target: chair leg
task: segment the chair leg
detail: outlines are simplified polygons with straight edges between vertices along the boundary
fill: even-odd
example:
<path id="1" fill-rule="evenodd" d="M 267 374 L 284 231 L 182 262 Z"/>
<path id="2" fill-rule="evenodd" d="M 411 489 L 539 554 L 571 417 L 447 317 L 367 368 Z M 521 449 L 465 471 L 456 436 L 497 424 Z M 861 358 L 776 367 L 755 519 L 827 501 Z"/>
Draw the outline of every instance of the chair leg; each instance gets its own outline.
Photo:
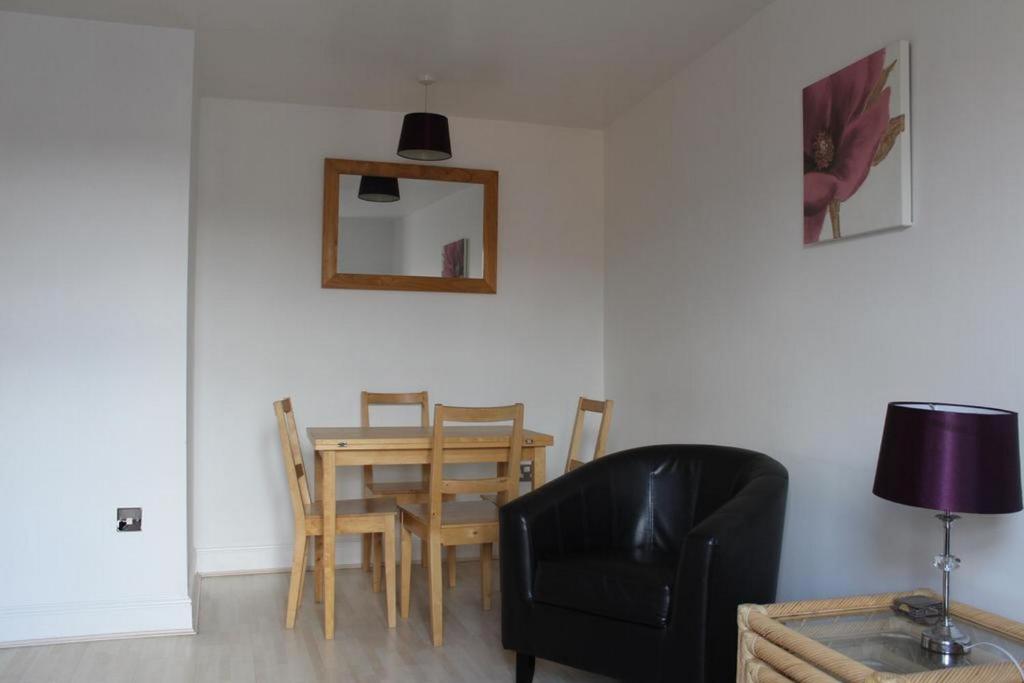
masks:
<path id="1" fill-rule="evenodd" d="M 286 615 L 286 628 L 290 629 L 294 627 L 298 607 L 301 597 L 300 591 L 301 573 L 304 569 L 303 563 L 305 558 L 306 536 L 301 533 L 296 533 L 293 549 L 293 558 L 290 576 Z"/>
<path id="2" fill-rule="evenodd" d="M 307 537 L 303 543 L 302 569 L 299 575 L 298 599 L 300 605 L 303 599 L 304 583 L 308 567 L 309 549 L 311 538 Z"/>
<path id="3" fill-rule="evenodd" d="M 420 541 L 421 556 L 420 560 L 421 566 L 425 569 L 427 569 L 429 565 L 428 556 L 428 547 L 425 541 Z"/>
<path id="4" fill-rule="evenodd" d="M 492 559 L 493 543 L 486 543 L 480 546 L 481 591 L 482 604 L 484 610 L 491 610 L 492 577 Z"/>
<path id="5" fill-rule="evenodd" d="M 447 572 L 448 584 L 449 588 L 456 588 L 456 554 L 457 546 L 446 546 Z"/>
<path id="6" fill-rule="evenodd" d="M 403 620 L 408 619 L 409 614 L 411 581 L 412 549 L 412 543 L 411 532 L 403 525 L 401 530 L 401 616 Z"/>
<path id="7" fill-rule="evenodd" d="M 374 534 L 362 534 L 362 569 L 366 572 L 371 572 L 372 538 Z"/>
<path id="8" fill-rule="evenodd" d="M 388 525 L 383 532 L 383 553 L 387 623 L 389 628 L 396 628 L 396 593 L 395 560 L 395 524 L 394 519 L 390 517 Z"/>
<path id="9" fill-rule="evenodd" d="M 430 613 L 433 645 L 437 647 L 443 645 L 443 605 L 441 547 L 440 540 L 432 538 L 428 540 L 428 553 L 429 559 L 428 578 L 430 597 Z"/>
<path id="10" fill-rule="evenodd" d="M 372 559 L 373 568 L 372 575 L 372 588 L 373 592 L 377 593 L 381 592 L 382 588 L 381 580 L 382 576 L 382 560 L 383 556 L 382 549 L 383 536 L 380 532 L 372 534 L 372 548 L 373 546 Z"/>
<path id="11" fill-rule="evenodd" d="M 317 604 L 323 602 L 323 540 L 323 536 L 314 536 L 314 599 Z"/>
<path id="12" fill-rule="evenodd" d="M 532 683 L 534 676 L 536 660 L 535 656 L 517 652 L 516 655 L 516 683 Z"/>

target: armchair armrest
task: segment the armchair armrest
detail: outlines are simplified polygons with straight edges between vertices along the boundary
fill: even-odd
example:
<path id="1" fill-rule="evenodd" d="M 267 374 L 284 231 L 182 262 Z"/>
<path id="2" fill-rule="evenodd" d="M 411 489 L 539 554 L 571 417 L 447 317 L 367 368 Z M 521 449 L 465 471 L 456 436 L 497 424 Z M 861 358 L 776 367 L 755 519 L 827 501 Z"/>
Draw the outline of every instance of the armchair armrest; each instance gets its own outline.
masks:
<path id="1" fill-rule="evenodd" d="M 530 649 L 532 634 L 526 625 L 534 608 L 534 583 L 538 562 L 596 548 L 616 547 L 616 540 L 632 537 L 644 509 L 648 470 L 634 465 L 631 459 L 611 455 L 584 466 L 506 504 L 499 510 L 503 639 L 506 648 Z"/>
<path id="2" fill-rule="evenodd" d="M 788 481 L 785 470 L 767 473 L 752 479 L 733 497 L 721 507 L 694 526 L 687 537 L 678 565 L 672 610 L 669 625 L 679 643 L 672 656 L 679 658 L 678 667 L 689 661 L 702 663 L 705 671 L 693 671 L 693 680 L 703 680 L 704 672 L 721 670 L 722 663 L 735 659 L 736 623 L 736 606 L 745 603 L 770 603 L 775 599 Z M 705 656 L 695 656 L 702 650 Z"/>
<path id="3" fill-rule="evenodd" d="M 500 553 L 502 558 L 501 587 L 503 595 L 514 595 L 527 602 L 533 599 L 533 580 L 539 556 L 550 556 L 559 553 L 567 542 L 573 542 L 567 535 L 572 532 L 562 523 L 565 516 L 573 517 L 569 509 L 581 504 L 580 483 L 567 483 L 568 477 L 563 476 L 502 506 L 499 512 L 500 538 Z"/>

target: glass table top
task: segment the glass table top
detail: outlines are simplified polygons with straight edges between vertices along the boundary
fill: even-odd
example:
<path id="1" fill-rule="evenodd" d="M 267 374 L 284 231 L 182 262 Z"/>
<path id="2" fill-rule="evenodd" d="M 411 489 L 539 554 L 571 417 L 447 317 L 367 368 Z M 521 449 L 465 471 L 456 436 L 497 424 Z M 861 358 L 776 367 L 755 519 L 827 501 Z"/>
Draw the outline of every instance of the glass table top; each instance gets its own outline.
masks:
<path id="1" fill-rule="evenodd" d="M 887 609 L 877 611 L 822 617 L 778 619 L 786 626 L 840 653 L 877 671 L 899 674 L 907 674 L 948 668 L 952 666 L 967 666 L 1008 662 L 1007 658 L 997 650 L 983 646 L 972 649 L 967 654 L 954 657 L 944 656 L 929 652 L 920 646 L 920 634 L 933 623 L 919 623 Z M 993 643 L 1007 650 L 1019 660 L 1024 658 L 1024 643 L 1011 639 L 962 619 L 954 619 L 954 623 L 970 637 L 972 643 Z"/>

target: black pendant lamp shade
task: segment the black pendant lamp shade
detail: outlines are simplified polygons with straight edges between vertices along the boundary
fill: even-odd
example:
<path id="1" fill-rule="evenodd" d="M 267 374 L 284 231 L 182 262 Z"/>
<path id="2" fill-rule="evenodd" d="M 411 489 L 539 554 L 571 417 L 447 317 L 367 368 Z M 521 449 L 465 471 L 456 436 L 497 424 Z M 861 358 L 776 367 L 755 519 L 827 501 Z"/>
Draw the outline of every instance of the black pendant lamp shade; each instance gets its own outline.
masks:
<path id="1" fill-rule="evenodd" d="M 397 202 L 400 198 L 398 179 L 394 177 L 366 176 L 361 176 L 358 193 L 359 198 L 366 201 L 377 202 Z"/>
<path id="2" fill-rule="evenodd" d="M 446 160 L 452 157 L 448 120 L 446 116 L 440 114 L 424 112 L 407 113 L 404 118 L 397 152 L 399 156 L 409 159 L 421 161 L 437 161 Z"/>

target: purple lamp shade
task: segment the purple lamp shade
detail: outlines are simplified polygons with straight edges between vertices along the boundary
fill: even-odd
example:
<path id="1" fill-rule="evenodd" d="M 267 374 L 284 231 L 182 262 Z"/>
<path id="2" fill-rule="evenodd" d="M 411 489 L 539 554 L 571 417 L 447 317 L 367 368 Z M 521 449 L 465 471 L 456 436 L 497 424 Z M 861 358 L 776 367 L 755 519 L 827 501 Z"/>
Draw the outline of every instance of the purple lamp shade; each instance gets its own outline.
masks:
<path id="1" fill-rule="evenodd" d="M 1017 413 L 998 409 L 963 405 L 896 402 L 889 404 L 879 454 L 873 491 L 879 497 L 902 504 L 948 512 L 993 514 L 1018 512 L 1022 509 L 1022 498 Z"/>

